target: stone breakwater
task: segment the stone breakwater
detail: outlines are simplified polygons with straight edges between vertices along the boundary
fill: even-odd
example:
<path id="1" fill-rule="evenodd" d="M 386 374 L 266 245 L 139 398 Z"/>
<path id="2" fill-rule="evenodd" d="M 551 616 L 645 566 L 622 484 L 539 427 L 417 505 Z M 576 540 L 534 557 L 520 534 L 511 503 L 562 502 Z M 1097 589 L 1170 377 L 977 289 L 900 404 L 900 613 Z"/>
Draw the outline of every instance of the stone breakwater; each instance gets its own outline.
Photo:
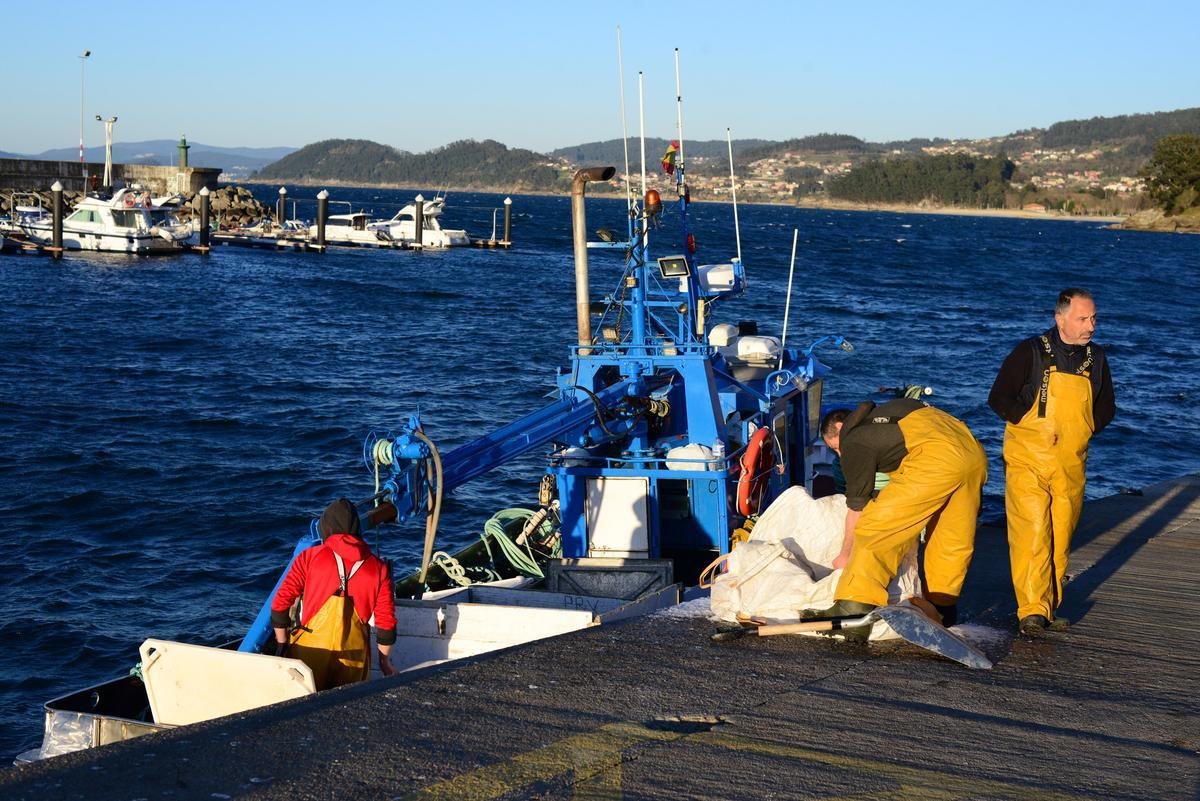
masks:
<path id="1" fill-rule="evenodd" d="M 210 207 L 213 222 L 219 222 L 222 227 L 235 227 L 247 225 L 272 213 L 271 209 L 254 198 L 251 192 L 243 187 L 225 186 L 210 193 Z M 42 207 L 51 209 L 52 199 L 50 190 L 34 191 L 23 191 L 15 195 L 17 205 L 35 205 L 32 196 L 40 198 Z M 198 194 L 183 195 L 184 200 L 177 213 L 182 220 L 189 220 L 199 215 L 200 199 Z M 9 189 L 0 190 L 0 217 L 11 215 L 14 202 L 14 191 Z M 72 209 L 83 197 L 83 193 L 78 191 L 64 191 L 64 214 L 69 215 Z"/>

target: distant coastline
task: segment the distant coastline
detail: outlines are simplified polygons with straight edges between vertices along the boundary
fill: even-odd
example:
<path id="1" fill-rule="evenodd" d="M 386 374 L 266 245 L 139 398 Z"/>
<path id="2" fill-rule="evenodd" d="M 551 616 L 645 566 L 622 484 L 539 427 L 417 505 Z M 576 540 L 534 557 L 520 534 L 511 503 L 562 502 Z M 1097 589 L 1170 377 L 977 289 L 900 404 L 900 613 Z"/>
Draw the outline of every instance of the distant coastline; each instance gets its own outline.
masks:
<path id="1" fill-rule="evenodd" d="M 938 215 L 992 217 L 1110 223 L 1120 223 L 1129 218 L 1125 215 L 1076 215 L 1053 211 L 1040 212 L 1017 209 L 987 209 L 915 204 L 866 204 L 822 199 L 817 201 L 803 200 L 796 202 L 762 201 L 740 201 L 741 204 L 859 212 L 881 212 L 901 214 L 933 214 Z M 237 183 L 270 186 L 293 186 L 330 188 L 379 189 L 397 190 L 414 188 L 403 184 L 340 182 L 299 179 L 282 181 L 251 178 Z M 546 197 L 566 196 L 561 192 L 472 186 L 460 187 L 441 187 L 446 192 L 469 192 L 504 195 L 509 194 Z M 620 193 L 597 191 L 592 196 L 620 198 Z M 728 200 L 694 198 L 694 202 L 709 203 L 728 203 Z"/>
<path id="2" fill-rule="evenodd" d="M 1019 209 L 975 208 L 920 204 L 894 204 L 874 203 L 866 204 L 822 199 L 815 201 L 801 201 L 795 205 L 802 208 L 840 210 L 844 211 L 881 212 L 904 214 L 928 214 L 960 216 L 995 217 L 1086 222 L 1120 223 L 1127 219 L 1127 215 L 1089 215 L 1071 214 L 1055 211 L 1034 211 Z"/>

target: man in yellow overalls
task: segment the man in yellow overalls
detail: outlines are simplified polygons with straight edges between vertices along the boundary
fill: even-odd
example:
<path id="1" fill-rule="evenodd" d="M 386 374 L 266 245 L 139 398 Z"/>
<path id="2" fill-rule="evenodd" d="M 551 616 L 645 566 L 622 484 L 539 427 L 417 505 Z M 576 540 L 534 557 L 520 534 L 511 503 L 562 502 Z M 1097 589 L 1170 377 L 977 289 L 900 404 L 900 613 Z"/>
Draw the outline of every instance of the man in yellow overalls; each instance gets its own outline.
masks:
<path id="1" fill-rule="evenodd" d="M 836 409 L 823 419 L 821 433 L 828 446 L 839 454 L 846 481 L 847 514 L 842 551 L 832 565 L 845 568 L 835 592 L 835 604 L 826 610 L 803 610 L 803 617 L 860 616 L 888 602 L 888 587 L 903 558 L 925 528 L 928 534 L 923 561 L 926 599 L 939 609 L 946 626 L 955 623 L 959 594 L 972 557 L 981 490 L 987 478 L 986 453 L 964 423 L 949 414 L 907 397 L 882 404 L 864 403 L 852 412 Z M 889 483 L 872 499 L 877 471 L 889 474 Z"/>
<path id="2" fill-rule="evenodd" d="M 1055 325 L 1043 334 L 1021 342 L 1003 362 L 988 398 L 989 406 L 1006 422 L 1003 453 L 1006 465 L 1006 507 L 1011 568 L 1021 633 L 1031 636 L 1066 628 L 1067 622 L 1054 616 L 1061 602 L 1072 535 L 1082 510 L 1089 439 L 1114 419 L 1116 408 L 1111 376 L 1103 348 L 1090 342 L 1097 322 L 1094 298 L 1085 290 L 1070 287 L 1059 294 L 1055 310 Z"/>

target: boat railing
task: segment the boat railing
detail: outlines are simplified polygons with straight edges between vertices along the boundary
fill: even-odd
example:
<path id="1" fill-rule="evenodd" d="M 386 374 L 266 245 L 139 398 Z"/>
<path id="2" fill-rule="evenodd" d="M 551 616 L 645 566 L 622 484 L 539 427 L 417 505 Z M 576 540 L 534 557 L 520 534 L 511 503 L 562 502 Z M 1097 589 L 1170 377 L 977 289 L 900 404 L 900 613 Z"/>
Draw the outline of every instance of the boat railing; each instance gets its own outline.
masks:
<path id="1" fill-rule="evenodd" d="M 599 342 L 588 345 L 572 345 L 572 351 L 575 356 L 582 356 L 592 359 L 608 357 L 614 358 L 619 357 L 639 356 L 668 358 L 687 355 L 710 356 L 713 350 L 712 346 L 700 342 L 682 343 L 663 340 L 638 345 L 633 343 L 619 342 Z"/>
<path id="2" fill-rule="evenodd" d="M 45 216 L 48 212 L 40 195 L 33 192 L 11 192 L 8 197 L 9 218 L 14 222 L 21 222 L 24 217 L 31 217 L 37 219 Z"/>
<path id="3" fill-rule="evenodd" d="M 640 475 L 650 472 L 660 474 L 660 477 L 681 478 L 727 475 L 732 467 L 738 464 L 747 446 L 743 445 L 725 456 L 715 456 L 691 458 L 662 454 L 627 454 L 619 456 L 604 456 L 582 453 L 572 449 L 559 450 L 549 454 L 548 461 L 550 469 L 572 467 L 572 472 L 587 474 L 593 472 L 597 475 L 619 475 L 623 472 Z"/>

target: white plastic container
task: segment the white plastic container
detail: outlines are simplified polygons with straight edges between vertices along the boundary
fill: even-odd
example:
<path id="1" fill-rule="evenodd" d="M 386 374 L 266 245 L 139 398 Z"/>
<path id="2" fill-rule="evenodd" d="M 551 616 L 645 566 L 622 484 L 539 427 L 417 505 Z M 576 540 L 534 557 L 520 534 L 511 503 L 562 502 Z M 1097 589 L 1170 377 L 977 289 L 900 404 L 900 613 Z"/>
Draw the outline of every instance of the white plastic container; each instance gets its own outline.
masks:
<path id="1" fill-rule="evenodd" d="M 670 449 L 666 455 L 666 467 L 670 470 L 684 470 L 701 471 L 710 469 L 713 456 L 712 448 L 694 443 Z"/>

